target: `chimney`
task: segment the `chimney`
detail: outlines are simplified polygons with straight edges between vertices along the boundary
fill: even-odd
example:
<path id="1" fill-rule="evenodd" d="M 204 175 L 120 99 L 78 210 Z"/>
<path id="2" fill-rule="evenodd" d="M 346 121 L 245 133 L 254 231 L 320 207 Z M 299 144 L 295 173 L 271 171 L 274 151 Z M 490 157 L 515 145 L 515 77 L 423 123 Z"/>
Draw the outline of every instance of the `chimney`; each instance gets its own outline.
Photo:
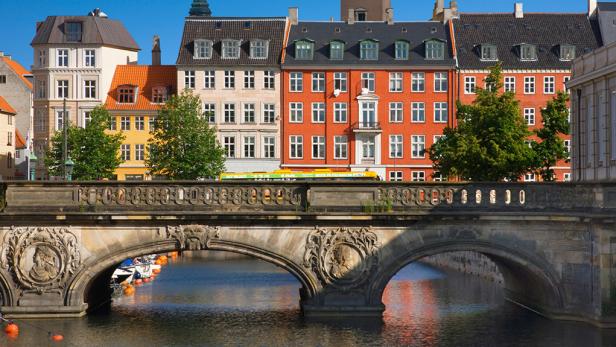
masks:
<path id="1" fill-rule="evenodd" d="M 355 24 L 355 10 L 351 8 L 348 11 L 348 17 L 347 22 L 350 26 L 351 25 Z"/>
<path id="2" fill-rule="evenodd" d="M 458 18 L 459 16 L 458 5 L 456 0 L 451 0 L 450 3 L 449 7 L 450 7 L 452 14 L 455 18 Z"/>
<path id="3" fill-rule="evenodd" d="M 433 16 L 432 20 L 441 20 L 443 12 L 444 12 L 444 0 L 436 0 L 433 12 Z"/>
<path id="4" fill-rule="evenodd" d="M 155 66 L 161 65 L 161 56 L 160 39 L 158 35 L 155 35 L 153 38 L 152 59 L 152 65 Z"/>
<path id="5" fill-rule="evenodd" d="M 291 25 L 298 25 L 299 17 L 299 11 L 298 7 L 289 7 L 288 11 L 288 15 L 289 19 Z"/>
<path id="6" fill-rule="evenodd" d="M 594 15 L 597 9 L 597 0 L 588 0 L 588 16 L 590 17 Z"/>
<path id="7" fill-rule="evenodd" d="M 514 10 L 515 18 L 523 18 L 524 16 L 523 7 L 523 3 L 515 3 Z"/>
<path id="8" fill-rule="evenodd" d="M 386 21 L 388 25 L 393 25 L 394 23 L 394 12 L 393 8 L 390 8 L 386 9 Z"/>

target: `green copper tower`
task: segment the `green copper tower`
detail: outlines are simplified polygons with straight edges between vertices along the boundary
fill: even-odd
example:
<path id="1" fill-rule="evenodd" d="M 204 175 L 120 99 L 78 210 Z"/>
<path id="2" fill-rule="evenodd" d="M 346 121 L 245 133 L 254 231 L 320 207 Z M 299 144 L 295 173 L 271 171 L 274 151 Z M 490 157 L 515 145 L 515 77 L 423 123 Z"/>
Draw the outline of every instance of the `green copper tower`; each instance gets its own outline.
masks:
<path id="1" fill-rule="evenodd" d="M 191 16 L 210 16 L 213 14 L 212 13 L 209 7 L 207 0 L 193 0 L 189 14 Z"/>

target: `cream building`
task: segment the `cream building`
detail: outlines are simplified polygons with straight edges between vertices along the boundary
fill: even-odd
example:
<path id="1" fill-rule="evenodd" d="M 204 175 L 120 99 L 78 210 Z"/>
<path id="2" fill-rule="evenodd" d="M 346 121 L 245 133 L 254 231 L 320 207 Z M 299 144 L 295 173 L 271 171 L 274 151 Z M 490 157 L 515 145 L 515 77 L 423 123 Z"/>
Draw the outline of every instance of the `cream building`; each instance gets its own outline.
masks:
<path id="1" fill-rule="evenodd" d="M 15 179 L 15 126 L 17 111 L 0 95 L 0 180 L 11 180 Z"/>
<path id="2" fill-rule="evenodd" d="M 35 153 L 39 159 L 38 164 L 37 177 L 45 176 L 43 165 L 45 149 L 56 130 L 62 130 L 63 119 L 69 119 L 72 124 L 83 126 L 87 121 L 91 110 L 105 101 L 112 81 L 116 66 L 137 63 L 139 47 L 120 21 L 110 20 L 104 13 L 97 9 L 86 16 L 51 16 L 36 25 L 36 34 L 31 44 L 34 49 L 34 63 L 32 71 L 34 78 L 34 141 Z M 64 111 L 64 100 L 66 100 L 66 115 Z"/>

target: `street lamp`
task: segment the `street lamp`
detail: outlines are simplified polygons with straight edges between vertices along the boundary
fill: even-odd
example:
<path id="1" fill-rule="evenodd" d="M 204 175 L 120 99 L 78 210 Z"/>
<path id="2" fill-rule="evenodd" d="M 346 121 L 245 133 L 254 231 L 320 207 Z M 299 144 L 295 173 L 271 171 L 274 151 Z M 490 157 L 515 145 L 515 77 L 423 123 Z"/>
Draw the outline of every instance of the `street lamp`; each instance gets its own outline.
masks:
<path id="1" fill-rule="evenodd" d="M 66 175 L 65 179 L 66 181 L 70 181 L 72 180 L 72 176 L 73 170 L 75 164 L 71 159 L 69 156 L 68 158 L 64 164 L 65 165 Z"/>
<path id="2" fill-rule="evenodd" d="M 35 151 L 31 151 L 29 157 L 30 176 L 30 180 L 33 181 L 37 180 L 36 179 L 36 166 L 38 158 L 36 156 L 34 152 Z"/>

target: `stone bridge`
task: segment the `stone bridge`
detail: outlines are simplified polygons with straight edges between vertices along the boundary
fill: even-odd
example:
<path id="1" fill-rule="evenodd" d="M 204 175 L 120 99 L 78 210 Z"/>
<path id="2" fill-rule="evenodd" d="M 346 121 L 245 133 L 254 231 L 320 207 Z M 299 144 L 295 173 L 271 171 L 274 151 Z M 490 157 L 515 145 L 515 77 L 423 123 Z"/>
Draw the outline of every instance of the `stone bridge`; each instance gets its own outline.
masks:
<path id="1" fill-rule="evenodd" d="M 220 250 L 252 256 L 274 264 L 293 274 L 301 284 L 300 305 L 306 316 L 381 316 L 384 309 L 381 295 L 393 275 L 406 265 L 427 256 L 453 251 L 474 251 L 484 254 L 497 263 L 505 279 L 505 288 L 508 299 L 546 316 L 558 319 L 586 321 L 601 326 L 616 326 L 616 184 L 408 184 L 352 182 L 264 182 L 232 183 L 210 182 L 109 182 L 68 183 L 10 182 L 0 186 L 2 209 L 0 216 L 1 257 L 0 282 L 1 312 L 12 317 L 79 317 L 110 299 L 109 282 L 111 273 L 124 259 L 154 253 L 188 250 Z"/>

